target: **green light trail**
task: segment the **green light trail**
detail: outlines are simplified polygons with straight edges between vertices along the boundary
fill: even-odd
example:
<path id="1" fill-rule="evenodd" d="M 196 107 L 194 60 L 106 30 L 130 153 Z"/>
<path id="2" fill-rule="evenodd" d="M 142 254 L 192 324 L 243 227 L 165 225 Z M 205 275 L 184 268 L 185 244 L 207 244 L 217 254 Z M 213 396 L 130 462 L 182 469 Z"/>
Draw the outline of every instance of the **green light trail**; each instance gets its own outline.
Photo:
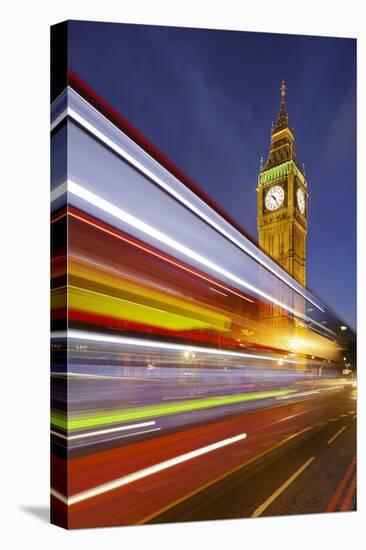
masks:
<path id="1" fill-rule="evenodd" d="M 217 396 L 207 398 L 187 400 L 183 402 L 179 401 L 171 403 L 166 403 L 146 406 L 138 408 L 122 409 L 99 413 L 95 413 L 72 416 L 68 418 L 64 415 L 53 412 L 51 415 L 51 425 L 69 431 L 95 427 L 104 425 L 144 419 L 154 417 L 181 413 L 248 401 L 285 395 L 295 392 L 297 390 L 289 389 L 277 390 L 258 392 L 253 392 L 235 395 Z"/>

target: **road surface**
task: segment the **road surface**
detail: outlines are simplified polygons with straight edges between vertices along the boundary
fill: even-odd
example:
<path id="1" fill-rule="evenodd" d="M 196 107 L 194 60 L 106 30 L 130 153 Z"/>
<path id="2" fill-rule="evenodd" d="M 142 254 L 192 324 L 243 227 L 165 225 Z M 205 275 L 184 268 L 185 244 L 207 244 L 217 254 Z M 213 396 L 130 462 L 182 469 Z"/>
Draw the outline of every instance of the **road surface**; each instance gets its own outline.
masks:
<path id="1" fill-rule="evenodd" d="M 96 452 L 78 453 L 68 461 L 69 475 L 69 497 L 65 500 L 54 485 L 52 498 L 56 510 L 69 506 L 69 528 L 203 520 L 297 514 L 344 510 L 354 510 L 356 506 L 355 488 L 356 418 L 356 389 L 350 384 L 319 393 L 307 392 L 284 396 L 265 408 L 250 410 L 214 421 L 170 432 L 151 432 L 144 440 L 117 446 Z M 54 456 L 54 472 L 64 459 Z"/>

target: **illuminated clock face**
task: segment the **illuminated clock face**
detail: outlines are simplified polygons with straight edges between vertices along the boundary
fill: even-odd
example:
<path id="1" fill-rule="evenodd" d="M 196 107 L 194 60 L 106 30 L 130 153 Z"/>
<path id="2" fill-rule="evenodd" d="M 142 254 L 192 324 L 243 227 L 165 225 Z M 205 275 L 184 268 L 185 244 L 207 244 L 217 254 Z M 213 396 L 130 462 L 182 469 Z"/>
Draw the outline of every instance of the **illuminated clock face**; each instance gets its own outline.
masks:
<path id="1" fill-rule="evenodd" d="M 272 211 L 276 210 L 282 205 L 284 200 L 285 194 L 283 187 L 279 185 L 277 185 L 270 188 L 266 195 L 265 200 L 265 205 L 268 211 Z"/>
<path id="2" fill-rule="evenodd" d="M 298 188 L 297 191 L 297 201 L 298 207 L 301 213 L 304 214 L 305 210 L 305 195 L 302 189 Z"/>

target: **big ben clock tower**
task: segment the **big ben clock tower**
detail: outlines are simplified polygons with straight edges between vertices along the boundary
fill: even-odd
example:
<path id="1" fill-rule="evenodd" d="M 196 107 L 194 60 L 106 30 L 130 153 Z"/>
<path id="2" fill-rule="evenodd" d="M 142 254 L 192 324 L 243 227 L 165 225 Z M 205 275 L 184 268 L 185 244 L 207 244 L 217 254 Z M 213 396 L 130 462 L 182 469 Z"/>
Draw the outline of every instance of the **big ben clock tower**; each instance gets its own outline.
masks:
<path id="1" fill-rule="evenodd" d="M 275 261 L 304 287 L 306 283 L 306 246 L 307 224 L 307 201 L 308 197 L 307 184 L 304 171 L 300 169 L 296 161 L 294 143 L 295 139 L 293 132 L 289 126 L 288 116 L 286 108 L 286 88 L 283 80 L 281 88 L 281 100 L 280 111 L 276 122 L 272 128 L 270 150 L 268 158 L 265 164 L 261 164 L 258 180 L 258 221 L 259 247 Z"/>

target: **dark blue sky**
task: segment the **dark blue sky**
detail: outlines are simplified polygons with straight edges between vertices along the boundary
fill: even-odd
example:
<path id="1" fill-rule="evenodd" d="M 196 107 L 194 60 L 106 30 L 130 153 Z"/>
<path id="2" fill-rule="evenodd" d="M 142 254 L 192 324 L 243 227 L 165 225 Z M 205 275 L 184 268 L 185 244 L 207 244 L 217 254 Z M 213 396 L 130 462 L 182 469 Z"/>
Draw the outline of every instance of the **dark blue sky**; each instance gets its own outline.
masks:
<path id="1" fill-rule="evenodd" d="M 307 256 L 307 286 L 322 298 L 352 327 L 356 325 L 356 41 L 347 39 L 130 25 L 82 22 L 70 22 L 69 33 L 69 66 L 201 187 L 249 232 L 256 238 L 257 193 L 256 188 L 260 157 L 268 157 L 271 122 L 276 119 L 279 109 L 281 80 L 285 78 L 287 89 L 287 105 L 290 123 L 295 128 L 297 159 L 305 164 L 309 190 Z"/>

